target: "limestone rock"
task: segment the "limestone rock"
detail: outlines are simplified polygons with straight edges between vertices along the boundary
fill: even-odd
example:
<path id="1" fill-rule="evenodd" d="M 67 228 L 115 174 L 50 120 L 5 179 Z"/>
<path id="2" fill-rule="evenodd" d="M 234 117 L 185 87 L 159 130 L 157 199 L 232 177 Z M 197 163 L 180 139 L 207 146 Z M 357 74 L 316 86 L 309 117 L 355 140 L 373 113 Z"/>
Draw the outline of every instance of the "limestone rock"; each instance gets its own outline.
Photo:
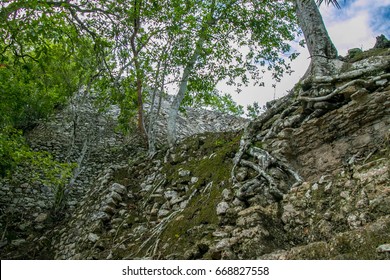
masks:
<path id="1" fill-rule="evenodd" d="M 232 198 L 232 194 L 231 190 L 225 188 L 222 192 L 222 198 L 225 200 L 230 200 Z"/>
<path id="2" fill-rule="evenodd" d="M 189 176 L 191 172 L 188 170 L 180 170 L 178 174 L 179 174 L 180 177 L 184 177 Z"/>
<path id="3" fill-rule="evenodd" d="M 171 200 L 176 199 L 178 196 L 178 192 L 177 192 L 173 190 L 169 190 L 165 192 L 164 195 L 166 199 Z"/>
<path id="4" fill-rule="evenodd" d="M 42 223 L 47 220 L 48 216 L 48 214 L 46 213 L 42 213 L 40 214 L 36 217 L 34 221 L 37 223 Z"/>
<path id="5" fill-rule="evenodd" d="M 122 200 L 121 194 L 120 196 L 117 192 L 114 191 L 110 193 L 109 196 L 111 198 L 115 201 L 117 202 L 121 202 Z"/>
<path id="6" fill-rule="evenodd" d="M 24 239 L 14 239 L 16 240 L 12 240 L 11 243 L 12 245 L 17 247 L 22 245 L 23 244 L 27 243 L 26 242 L 26 240 Z"/>
<path id="7" fill-rule="evenodd" d="M 226 213 L 229 208 L 229 204 L 227 202 L 223 201 L 224 202 L 220 202 L 217 206 L 216 209 L 217 215 L 222 215 L 226 214 Z"/>
<path id="8" fill-rule="evenodd" d="M 89 233 L 88 236 L 88 240 L 92 242 L 93 243 L 97 242 L 100 238 L 99 237 L 98 235 L 93 233 Z"/>
<path id="9" fill-rule="evenodd" d="M 377 84 L 375 85 L 382 86 L 383 86 L 387 84 L 388 82 L 388 80 L 386 79 L 382 79 L 380 80 L 379 80 L 375 82 Z"/>
<path id="10" fill-rule="evenodd" d="M 226 238 L 221 240 L 215 245 L 214 250 L 219 251 L 226 249 L 231 245 L 230 240 L 231 239 Z"/>
<path id="11" fill-rule="evenodd" d="M 285 224 L 288 224 L 291 219 L 297 216 L 297 212 L 292 204 L 286 204 L 288 205 L 284 205 L 283 208 L 282 220 Z"/>
<path id="12" fill-rule="evenodd" d="M 199 178 L 195 177 L 191 177 L 191 181 L 190 179 L 191 184 L 196 184 L 194 183 L 198 182 Z"/>
<path id="13" fill-rule="evenodd" d="M 91 219 L 91 221 L 100 220 L 104 221 L 108 221 L 110 219 L 110 215 L 109 215 L 106 213 L 102 211 L 96 213 L 94 213 Z"/>
<path id="14" fill-rule="evenodd" d="M 184 200 L 186 199 L 183 197 L 174 197 L 176 198 L 172 198 L 170 202 L 172 206 L 173 205 L 180 203 Z"/>
<path id="15" fill-rule="evenodd" d="M 158 218 L 162 218 L 167 216 L 170 212 L 169 210 L 164 209 L 160 209 L 158 212 Z"/>
<path id="16" fill-rule="evenodd" d="M 390 48 L 390 41 L 384 36 L 386 35 L 381 34 L 381 35 L 376 37 L 376 42 L 374 48 Z"/>
<path id="17" fill-rule="evenodd" d="M 383 244 L 379 246 L 376 249 L 377 252 L 379 253 L 390 252 L 390 244 Z"/>
<path id="18" fill-rule="evenodd" d="M 110 190 L 119 194 L 123 194 L 122 195 L 126 193 L 126 187 L 118 183 L 113 183 L 110 188 Z"/>

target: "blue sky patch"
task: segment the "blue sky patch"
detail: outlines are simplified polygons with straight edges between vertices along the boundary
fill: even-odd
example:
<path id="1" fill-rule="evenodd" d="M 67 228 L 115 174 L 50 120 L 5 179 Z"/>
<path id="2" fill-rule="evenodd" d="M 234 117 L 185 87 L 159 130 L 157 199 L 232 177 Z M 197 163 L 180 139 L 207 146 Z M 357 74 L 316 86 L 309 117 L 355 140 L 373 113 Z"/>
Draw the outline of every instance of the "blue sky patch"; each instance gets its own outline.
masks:
<path id="1" fill-rule="evenodd" d="M 370 22 L 370 25 L 373 30 L 379 34 L 377 35 L 383 34 L 387 37 L 389 38 L 390 34 L 390 6 L 384 6 L 386 7 L 381 7 L 376 9 L 372 15 Z"/>

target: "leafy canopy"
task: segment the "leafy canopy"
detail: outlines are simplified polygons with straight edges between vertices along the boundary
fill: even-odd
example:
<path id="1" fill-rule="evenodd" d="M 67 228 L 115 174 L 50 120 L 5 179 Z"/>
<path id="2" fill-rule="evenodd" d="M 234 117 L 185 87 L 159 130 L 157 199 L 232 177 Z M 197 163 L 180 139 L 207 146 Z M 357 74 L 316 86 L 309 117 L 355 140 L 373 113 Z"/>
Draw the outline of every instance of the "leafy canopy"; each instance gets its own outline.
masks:
<path id="1" fill-rule="evenodd" d="M 58 107 L 66 105 L 68 98 L 77 90 L 91 82 L 99 71 L 99 61 L 96 51 L 96 45 L 90 36 L 83 32 L 68 19 L 66 14 L 54 9 L 44 1 L 2 1 L 0 13 L 0 121 L 0 175 L 17 181 L 43 184 L 53 188 L 56 193 L 61 193 L 67 181 L 71 177 L 74 164 L 62 163 L 55 160 L 49 153 L 32 151 L 27 144 L 23 136 L 24 132 L 30 129 L 41 119 L 50 117 Z M 23 178 L 17 178 L 16 174 L 23 174 Z"/>
<path id="2" fill-rule="evenodd" d="M 292 52 L 288 43 L 298 32 L 292 1 L 212 0 L 136 0 L 132 1 L 74 0 L 65 1 L 22 0 L 18 1 L 2 1 L 0 13 L 0 111 L 0 127 L 5 136 L 8 132 L 7 127 L 29 129 L 40 119 L 48 117 L 59 107 L 64 106 L 70 96 L 81 88 L 94 88 L 103 101 L 110 99 L 121 106 L 121 123 L 125 126 L 140 104 L 137 98 L 137 83 L 141 82 L 143 99 L 152 100 L 150 93 L 157 88 L 162 95 L 180 84 L 183 71 L 197 49 L 198 53 L 188 80 L 188 88 L 182 106 L 214 107 L 223 112 L 229 111 L 235 114 L 242 114 L 242 108 L 234 103 L 231 96 L 217 92 L 215 88 L 218 82 L 225 80 L 239 90 L 253 79 L 259 85 L 263 85 L 261 78 L 265 70 L 271 71 L 276 82 L 285 73 L 291 71 L 288 61 L 297 56 Z"/>

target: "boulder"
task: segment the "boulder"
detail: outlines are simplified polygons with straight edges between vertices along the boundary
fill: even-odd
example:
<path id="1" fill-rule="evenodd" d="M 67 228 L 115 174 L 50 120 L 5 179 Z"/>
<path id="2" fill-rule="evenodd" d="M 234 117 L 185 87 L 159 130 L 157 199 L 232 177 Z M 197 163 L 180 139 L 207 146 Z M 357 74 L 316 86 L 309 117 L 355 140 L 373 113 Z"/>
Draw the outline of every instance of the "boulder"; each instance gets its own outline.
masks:
<path id="1" fill-rule="evenodd" d="M 385 35 L 381 34 L 381 35 L 376 37 L 376 42 L 374 46 L 374 48 L 390 48 L 390 41 L 387 39 Z"/>

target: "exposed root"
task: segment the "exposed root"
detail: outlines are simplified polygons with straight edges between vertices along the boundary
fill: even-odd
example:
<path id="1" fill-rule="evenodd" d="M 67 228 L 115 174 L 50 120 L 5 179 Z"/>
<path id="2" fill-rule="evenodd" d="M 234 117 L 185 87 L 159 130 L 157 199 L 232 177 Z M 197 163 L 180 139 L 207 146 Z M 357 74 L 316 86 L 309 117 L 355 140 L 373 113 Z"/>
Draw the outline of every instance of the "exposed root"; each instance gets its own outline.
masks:
<path id="1" fill-rule="evenodd" d="M 252 143 L 255 138 L 256 132 L 261 130 L 266 123 L 273 117 L 278 114 L 285 115 L 289 109 L 290 105 L 295 105 L 292 98 L 292 92 L 290 94 L 278 100 L 266 111 L 261 115 L 256 120 L 251 122 L 245 129 L 243 136 L 241 137 L 239 150 L 237 152 L 233 160 L 233 167 L 231 173 L 231 178 L 233 183 L 237 182 L 235 175 L 235 170 L 239 163 L 241 159 L 248 149 L 252 144 Z M 262 138 L 257 140 L 263 140 Z M 272 127 L 269 129 L 272 130 Z"/>
<path id="2" fill-rule="evenodd" d="M 256 178 L 248 180 L 241 186 L 240 187 L 238 191 L 238 198 L 242 200 L 244 200 L 247 193 L 253 192 L 254 191 L 260 187 L 261 187 L 261 182 Z"/>
<path id="3" fill-rule="evenodd" d="M 343 90 L 350 86 L 358 83 L 365 84 L 368 82 L 366 81 L 361 79 L 357 79 L 347 83 L 344 85 L 336 89 L 331 93 L 325 96 L 315 97 L 311 97 L 302 96 L 297 99 L 301 101 L 312 102 L 317 102 L 326 101 L 330 99 L 341 92 Z"/>
<path id="4" fill-rule="evenodd" d="M 162 221 L 151 230 L 151 233 L 149 237 L 142 243 L 137 252 L 131 254 L 126 257 L 125 259 L 130 259 L 139 254 L 148 244 L 152 239 L 156 240 L 153 244 L 149 246 L 149 247 L 146 251 L 145 258 L 151 257 L 150 252 L 156 245 L 159 241 L 159 237 L 160 237 L 163 231 L 168 224 L 176 215 L 182 211 L 183 210 L 177 210 L 173 212 L 169 215 L 170 216 L 165 217 Z"/>
<path id="5" fill-rule="evenodd" d="M 251 147 L 249 150 L 249 154 L 258 159 L 259 163 L 263 169 L 267 169 L 269 166 L 274 165 L 278 166 L 282 170 L 289 173 L 289 174 L 293 176 L 297 183 L 298 182 L 302 182 L 302 179 L 297 172 L 294 171 L 293 168 L 286 163 L 279 159 L 273 156 L 265 150 L 257 147 Z"/>
<path id="6" fill-rule="evenodd" d="M 287 175 L 293 177 L 296 183 L 302 181 L 301 177 L 284 161 L 273 156 L 266 150 L 253 146 L 253 142 L 258 141 L 263 141 L 271 138 L 276 134 L 278 129 L 283 126 L 283 119 L 289 116 L 295 112 L 299 101 L 295 101 L 292 97 L 292 93 L 291 94 L 275 102 L 272 107 L 247 127 L 241 139 L 239 149 L 235 156 L 231 173 L 231 177 L 234 184 L 238 183 L 235 174 L 235 170 L 238 165 L 251 168 L 257 172 L 258 176 L 249 180 L 241 186 L 239 192 L 241 196 L 245 196 L 245 192 L 251 192 L 257 188 L 265 194 L 271 194 L 273 199 L 279 202 L 283 197 L 283 192 L 279 189 L 277 180 L 272 176 L 270 172 L 272 168 L 277 168 Z M 276 115 L 280 115 L 280 118 L 278 119 L 269 126 L 269 121 Z M 258 132 L 264 130 L 268 132 L 263 137 L 259 137 Z M 245 154 L 250 155 L 254 159 L 243 159 Z"/>
<path id="7" fill-rule="evenodd" d="M 317 102 L 326 101 L 330 99 L 335 96 L 348 87 L 357 84 L 361 84 L 365 87 L 368 87 L 369 85 L 374 83 L 382 79 L 388 78 L 390 77 L 390 73 L 389 73 L 378 76 L 376 76 L 368 80 L 359 79 L 353 80 L 347 83 L 342 86 L 337 88 L 331 93 L 325 96 L 315 97 L 311 97 L 302 96 L 297 99 L 301 101 L 312 102 Z"/>
<path id="8" fill-rule="evenodd" d="M 231 178 L 233 183 L 236 183 L 237 181 L 236 177 L 235 176 L 235 170 L 246 150 L 247 150 L 251 143 L 252 138 L 251 140 L 250 133 L 248 132 L 248 128 L 246 128 L 242 137 L 240 141 L 240 146 L 238 151 L 237 151 L 233 160 L 233 167 L 231 173 Z"/>
<path id="9" fill-rule="evenodd" d="M 235 197 L 242 202 L 243 208 L 258 205 L 265 207 L 271 204 L 278 204 L 278 210 L 282 209 L 279 203 L 290 189 L 301 188 L 303 180 L 298 172 L 290 165 L 301 164 L 295 159 L 299 151 L 294 151 L 294 146 L 299 146 L 294 143 L 293 136 L 300 134 L 306 122 L 317 118 L 350 102 L 358 101 L 367 94 L 388 90 L 390 75 L 390 57 L 386 57 L 382 62 L 378 62 L 363 69 L 356 70 L 330 77 L 310 78 L 301 81 L 288 96 L 275 102 L 273 106 L 248 125 L 241 139 L 239 148 L 234 158 L 231 177 L 235 190 Z M 372 151 L 366 158 L 357 158 L 358 154 L 348 160 L 349 177 L 354 175 L 353 168 L 365 168 L 374 160 L 373 156 L 376 151 Z M 384 145 L 388 145 L 390 138 L 390 131 L 384 138 Z M 354 166 L 355 160 L 359 160 L 359 165 Z M 309 132 L 308 135 L 318 132 Z M 383 158 L 376 160 L 382 162 Z M 321 125 L 321 119 L 317 124 Z"/>
<path id="10" fill-rule="evenodd" d="M 312 82 L 317 84 L 328 83 L 332 83 L 337 81 L 341 82 L 342 81 L 355 79 L 364 75 L 374 72 L 383 70 L 389 67 L 390 62 L 390 58 L 387 57 L 382 60 L 374 62 L 368 67 L 355 70 L 344 73 L 334 76 L 321 76 L 312 78 Z"/>
<path id="11" fill-rule="evenodd" d="M 159 187 L 163 186 L 166 182 L 166 178 L 164 178 L 158 183 L 157 183 L 153 190 L 149 193 L 149 195 L 145 200 L 142 207 L 144 209 L 149 201 L 151 197 Z"/>
<path id="12" fill-rule="evenodd" d="M 209 191 L 213 184 L 212 180 L 211 183 L 210 181 L 202 191 L 202 193 L 204 193 L 208 192 L 207 197 L 208 200 L 210 197 L 210 193 Z"/>
<path id="13" fill-rule="evenodd" d="M 283 193 L 278 189 L 274 179 L 262 168 L 258 165 L 246 160 L 241 160 L 241 164 L 244 166 L 250 167 L 251 168 L 258 172 L 260 176 L 266 179 L 268 183 L 269 193 L 278 201 L 282 199 L 283 197 Z"/>
<path id="14" fill-rule="evenodd" d="M 155 256 L 158 249 L 158 246 L 160 242 L 160 237 L 161 235 L 164 231 L 167 226 L 172 220 L 175 217 L 179 214 L 186 209 L 185 206 L 184 208 L 174 211 L 169 215 L 162 219 L 150 232 L 151 233 L 149 237 L 142 243 L 137 252 L 134 253 L 127 256 L 125 259 L 130 259 L 136 256 L 149 245 L 151 241 L 154 240 L 150 246 L 146 249 L 146 253 L 144 254 L 144 258 L 153 258 L 153 256 Z M 191 201 L 195 194 L 196 194 L 197 190 L 194 190 L 189 197 L 187 201 L 187 206 L 190 201 Z"/>
<path id="15" fill-rule="evenodd" d="M 153 256 L 151 257 L 156 256 L 159 244 L 161 240 L 159 239 L 158 239 L 155 244 L 152 255 Z"/>
<path id="16" fill-rule="evenodd" d="M 251 155 L 258 160 L 258 162 L 261 166 L 264 169 L 268 168 L 270 165 L 276 163 L 276 159 L 270 155 L 267 151 L 257 147 L 251 147 L 248 152 Z"/>
<path id="17" fill-rule="evenodd" d="M 364 164 L 371 158 L 371 156 L 375 154 L 376 151 L 377 153 L 378 149 L 375 149 L 369 153 L 363 161 L 363 165 Z"/>

